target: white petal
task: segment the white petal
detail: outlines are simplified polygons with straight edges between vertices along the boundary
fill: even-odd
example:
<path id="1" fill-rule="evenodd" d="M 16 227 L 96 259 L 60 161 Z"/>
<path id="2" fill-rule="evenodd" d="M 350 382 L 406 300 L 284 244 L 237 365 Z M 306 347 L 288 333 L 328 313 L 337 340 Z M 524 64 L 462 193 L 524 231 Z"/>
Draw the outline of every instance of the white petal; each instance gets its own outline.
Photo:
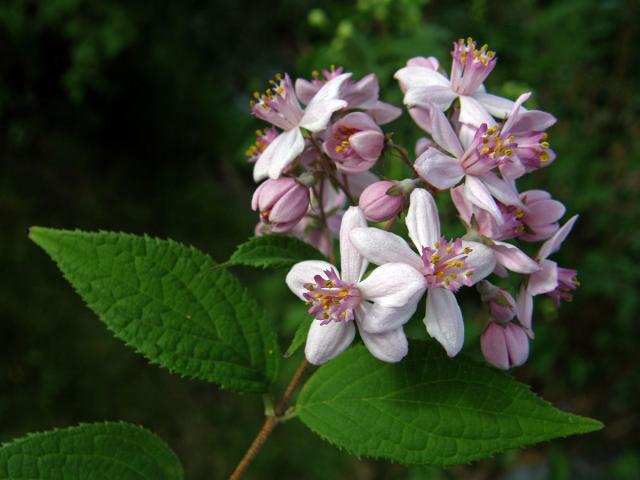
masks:
<path id="1" fill-rule="evenodd" d="M 441 110 L 431 109 L 430 112 L 430 128 L 428 131 L 435 142 L 455 157 L 460 157 L 464 152 L 463 148 L 454 131 L 449 120 Z"/>
<path id="2" fill-rule="evenodd" d="M 369 333 L 360 329 L 360 335 L 365 345 L 372 355 L 383 362 L 394 363 L 398 362 L 408 354 L 408 341 L 401 326 L 400 328 L 383 333 Z"/>
<path id="3" fill-rule="evenodd" d="M 523 206 L 522 202 L 515 187 L 514 182 L 509 182 L 502 179 L 492 172 L 489 172 L 481 176 L 482 181 L 494 198 L 506 205 Z"/>
<path id="4" fill-rule="evenodd" d="M 378 267 L 364 280 L 357 285 L 364 299 L 373 301 L 383 306 L 392 307 L 404 307 L 418 295 L 422 293 L 426 287 L 424 276 L 418 270 L 404 263 L 387 263 Z"/>
<path id="5" fill-rule="evenodd" d="M 404 263 L 409 265 L 418 270 L 423 267 L 423 263 L 421 259 L 409 246 L 404 239 L 395 234 L 376 228 L 359 228 L 352 231 L 350 235 L 350 239 L 354 245 L 363 256 L 372 263 L 378 265 L 382 265 L 388 263 Z"/>
<path id="6" fill-rule="evenodd" d="M 269 177 L 273 179 L 279 178 L 282 172 L 304 149 L 304 140 L 300 131 L 297 127 L 293 129 L 282 133 L 273 141 L 269 144 L 256 163 L 254 170 L 254 180 L 258 181 L 260 178 L 264 178 L 264 172 L 266 166 Z"/>
<path id="7" fill-rule="evenodd" d="M 501 119 L 507 118 L 511 112 L 514 106 L 514 102 L 508 99 L 494 95 L 486 93 L 475 92 L 472 97 L 479 102 L 491 115 Z M 523 110 L 526 110 L 522 107 Z"/>
<path id="8" fill-rule="evenodd" d="M 359 327 L 361 331 L 363 330 L 369 333 L 381 333 L 396 329 L 406 323 L 416 311 L 418 302 L 421 297 L 416 298 L 403 307 L 394 308 L 392 307 L 385 307 L 378 304 L 374 304 L 367 302 L 362 303 L 356 313 Z"/>
<path id="9" fill-rule="evenodd" d="M 414 167 L 417 173 L 429 183 L 437 188 L 442 190 L 450 188 L 456 185 L 464 177 L 464 172 L 458 159 L 450 156 L 434 148 L 429 148 L 417 158 Z"/>
<path id="10" fill-rule="evenodd" d="M 465 181 L 465 186 L 464 193 L 469 202 L 490 213 L 496 220 L 497 224 L 502 224 L 504 220 L 498 207 L 484 183 L 477 177 L 467 175 Z"/>
<path id="11" fill-rule="evenodd" d="M 339 99 L 340 90 L 342 85 L 352 74 L 346 73 L 334 78 L 327 82 L 310 101 L 299 124 L 302 127 L 313 132 L 320 131 L 326 127 L 332 114 L 336 111 L 346 107 L 348 102 Z"/>
<path id="12" fill-rule="evenodd" d="M 532 324 L 533 306 L 533 297 L 530 293 L 526 285 L 522 283 L 518 294 L 516 302 L 517 316 L 520 323 L 530 331 L 530 336 L 532 336 L 532 332 L 531 328 Z"/>
<path id="13" fill-rule="evenodd" d="M 549 239 L 543 244 L 537 257 L 543 260 L 553 253 L 559 250 L 560 247 L 570 232 L 573 226 L 578 218 L 578 215 L 576 215 L 571 218 Z"/>
<path id="14" fill-rule="evenodd" d="M 417 66 L 410 66 L 399 69 L 393 77 L 398 80 L 405 91 L 411 88 L 419 87 L 423 87 L 435 85 L 446 86 L 450 86 L 450 81 L 445 77 L 439 73 L 431 69 Z"/>
<path id="15" fill-rule="evenodd" d="M 507 269 L 514 272 L 526 274 L 536 272 L 540 270 L 539 264 L 528 256 L 514 245 L 500 241 L 494 241 L 495 244 L 493 248 L 497 261 Z"/>
<path id="16" fill-rule="evenodd" d="M 415 87 L 408 90 L 404 97 L 404 104 L 408 106 L 415 106 L 413 105 L 428 107 L 432 105 L 436 106 L 441 111 L 446 111 L 451 105 L 457 94 L 451 90 L 449 86 L 432 85 L 434 86 L 422 87 Z"/>
<path id="17" fill-rule="evenodd" d="M 343 216 L 340 229 L 340 244 L 341 266 L 341 278 L 348 282 L 358 282 L 364 273 L 367 267 L 367 261 L 358 251 L 352 243 L 350 239 L 350 234 L 353 229 L 367 227 L 367 222 L 363 212 L 359 207 L 350 207 Z"/>
<path id="18" fill-rule="evenodd" d="M 511 111 L 507 115 L 509 117 L 499 117 L 502 118 L 507 118 L 502 127 L 502 132 L 510 132 L 513 125 L 514 121 L 518 116 L 520 108 L 526 100 L 530 98 L 532 92 L 526 92 L 519 96 L 515 103 L 513 103 Z"/>
<path id="19" fill-rule="evenodd" d="M 486 109 L 485 107 L 472 97 L 468 96 L 460 96 L 460 108 L 459 121 L 462 123 L 471 125 L 478 128 L 482 123 L 486 123 L 490 127 L 496 124 L 496 122 Z"/>
<path id="20" fill-rule="evenodd" d="M 434 200 L 430 193 L 421 188 L 417 188 L 410 194 L 410 204 L 405 221 L 409 232 L 409 236 L 415 245 L 421 250 L 426 247 L 432 247 L 438 240 L 440 236 L 440 224 L 438 211 Z"/>
<path id="21" fill-rule="evenodd" d="M 472 250 L 465 262 L 474 267 L 474 268 L 471 278 L 474 284 L 490 275 L 494 270 L 496 263 L 496 258 L 492 249 L 487 246 L 477 242 L 467 241 L 463 240 L 462 244 L 464 248 L 468 247 Z"/>
<path id="22" fill-rule="evenodd" d="M 464 326 L 462 314 L 454 294 L 449 290 L 442 288 L 432 288 L 428 290 L 426 314 L 424 321 L 429 335 L 434 338 L 443 346 L 450 357 L 455 356 L 462 348 L 464 341 Z"/>
<path id="23" fill-rule="evenodd" d="M 303 295 L 307 291 L 304 287 L 305 284 L 314 282 L 314 275 L 322 275 L 325 270 L 333 269 L 338 273 L 337 269 L 334 266 L 327 262 L 319 260 L 310 260 L 296 263 L 288 273 L 285 280 L 287 285 L 294 294 L 304 301 L 306 301 Z"/>
<path id="24" fill-rule="evenodd" d="M 314 320 L 309 330 L 305 348 L 305 355 L 307 359 L 311 364 L 318 365 L 325 363 L 343 352 L 352 342 L 355 336 L 355 327 L 353 322 L 331 322 L 322 326 L 320 321 Z"/>

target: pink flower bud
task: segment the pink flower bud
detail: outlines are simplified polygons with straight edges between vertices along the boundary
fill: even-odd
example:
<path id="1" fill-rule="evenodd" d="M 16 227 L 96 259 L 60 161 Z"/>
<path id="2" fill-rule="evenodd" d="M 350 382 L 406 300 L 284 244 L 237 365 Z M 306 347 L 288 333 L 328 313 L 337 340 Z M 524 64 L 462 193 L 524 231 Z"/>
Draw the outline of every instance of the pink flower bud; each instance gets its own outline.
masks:
<path id="1" fill-rule="evenodd" d="M 526 208 L 522 212 L 521 222 L 527 227 L 520 237 L 523 241 L 534 242 L 549 239 L 559 228 L 559 220 L 564 214 L 566 209 L 562 203 L 556 200 L 553 200 L 548 192 L 540 190 L 530 190 L 519 194 Z"/>
<path id="2" fill-rule="evenodd" d="M 325 151 L 336 163 L 338 169 L 348 173 L 356 173 L 368 170 L 372 167 L 380 156 L 384 145 L 384 136 L 381 129 L 367 114 L 360 112 L 355 112 L 347 115 L 335 123 L 329 130 L 329 135 L 324 144 Z"/>
<path id="3" fill-rule="evenodd" d="M 488 305 L 491 319 L 499 323 L 505 324 L 511 321 L 516 314 L 516 302 L 512 295 L 507 291 L 494 285 L 487 281 L 483 281 L 477 284 L 477 289 L 481 296 L 481 300 Z"/>
<path id="4" fill-rule="evenodd" d="M 290 177 L 282 177 L 276 180 L 270 179 L 262 183 L 255 191 L 252 200 L 252 209 L 259 212 L 262 233 L 277 233 L 289 231 L 300 221 L 305 214 L 309 206 L 309 189 Z"/>
<path id="5" fill-rule="evenodd" d="M 529 339 L 524 329 L 520 326 L 512 322 L 502 325 L 491 321 L 481 336 L 481 350 L 486 361 L 498 368 L 505 370 L 522 365 L 528 357 L 529 351 Z"/>
<path id="6" fill-rule="evenodd" d="M 379 181 L 368 186 L 362 193 L 359 200 L 359 205 L 368 220 L 375 222 L 379 222 L 388 220 L 400 214 L 403 207 L 403 198 L 402 194 L 390 195 L 386 192 L 393 187 L 396 186 L 396 182 L 390 181 Z"/>

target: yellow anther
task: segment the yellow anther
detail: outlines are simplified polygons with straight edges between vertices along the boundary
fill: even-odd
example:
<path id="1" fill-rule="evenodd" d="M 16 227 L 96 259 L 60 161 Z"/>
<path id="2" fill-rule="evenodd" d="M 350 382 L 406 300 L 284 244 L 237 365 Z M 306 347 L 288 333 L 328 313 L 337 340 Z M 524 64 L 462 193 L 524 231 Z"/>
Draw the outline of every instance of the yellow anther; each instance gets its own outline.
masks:
<path id="1" fill-rule="evenodd" d="M 544 163 L 548 161 L 549 160 L 549 156 L 546 152 L 542 152 L 540 155 L 540 161 Z"/>
<path id="2" fill-rule="evenodd" d="M 469 271 L 465 272 L 465 274 L 468 278 L 469 277 L 473 275 L 473 272 L 472 271 Z"/>
<path id="3" fill-rule="evenodd" d="M 510 135 L 508 138 L 509 142 L 511 143 L 515 141 L 515 137 L 514 135 Z"/>
<path id="4" fill-rule="evenodd" d="M 345 297 L 348 295 L 348 290 L 344 289 L 341 292 L 340 290 L 339 296 L 344 298 Z"/>
<path id="5" fill-rule="evenodd" d="M 316 70 L 313 70 L 311 73 L 312 77 L 315 78 L 319 77 L 320 73 Z"/>
<path id="6" fill-rule="evenodd" d="M 440 256 L 436 254 L 434 254 L 431 259 L 431 261 L 434 265 L 440 262 Z"/>
<path id="7" fill-rule="evenodd" d="M 315 295 L 314 293 L 314 298 L 319 299 L 323 297 L 324 296 L 320 293 L 316 293 Z"/>
<path id="8" fill-rule="evenodd" d="M 471 253 L 473 251 L 472 248 L 468 247 L 465 247 L 464 249 L 464 253 L 467 254 Z"/>
<path id="9" fill-rule="evenodd" d="M 488 146 L 486 146 L 482 148 L 482 153 L 487 154 L 491 151 L 491 148 Z"/>
<path id="10" fill-rule="evenodd" d="M 333 282 L 330 279 L 326 284 L 326 288 L 333 288 L 334 286 Z"/>
<path id="11" fill-rule="evenodd" d="M 541 140 L 546 141 L 548 138 L 548 134 L 546 133 L 544 133 L 541 138 Z"/>
<path id="12" fill-rule="evenodd" d="M 450 254 L 452 250 L 452 248 L 449 244 L 446 249 L 447 253 Z"/>
<path id="13" fill-rule="evenodd" d="M 452 280 L 456 280 L 457 278 L 457 274 L 453 273 L 451 275 L 450 273 L 450 277 Z"/>
<path id="14" fill-rule="evenodd" d="M 323 306 L 323 310 L 327 311 L 328 309 L 329 311 L 330 306 L 328 304 L 324 304 Z"/>
<path id="15" fill-rule="evenodd" d="M 436 243 L 435 241 L 434 247 L 437 249 L 441 248 L 440 247 L 440 243 L 438 240 Z"/>
<path id="16" fill-rule="evenodd" d="M 276 73 L 275 78 L 277 81 L 281 81 L 282 79 L 282 75 L 280 73 Z"/>
<path id="17" fill-rule="evenodd" d="M 545 141 L 544 141 L 540 143 L 541 147 L 546 149 L 550 147 L 549 142 Z"/>

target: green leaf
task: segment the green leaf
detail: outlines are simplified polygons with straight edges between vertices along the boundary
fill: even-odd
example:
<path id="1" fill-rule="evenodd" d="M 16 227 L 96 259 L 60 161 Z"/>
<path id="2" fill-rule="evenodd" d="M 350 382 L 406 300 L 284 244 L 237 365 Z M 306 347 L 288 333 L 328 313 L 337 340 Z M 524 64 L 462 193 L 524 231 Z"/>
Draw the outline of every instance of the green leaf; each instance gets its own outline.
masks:
<path id="1" fill-rule="evenodd" d="M 388 364 L 378 361 L 362 346 L 354 347 L 322 367 L 308 380 L 299 397 L 296 409 L 301 420 L 312 430 L 330 442 L 356 455 L 384 458 L 407 464 L 453 465 L 488 457 L 502 450 L 516 448 L 554 438 L 593 431 L 603 427 L 598 421 L 561 412 L 506 374 L 463 357 L 448 358 L 436 342 L 411 343 L 409 356 L 397 364 Z"/>
<path id="2" fill-rule="evenodd" d="M 155 363 L 183 376 L 215 382 L 226 388 L 246 392 L 265 392 L 275 377 L 278 358 L 275 332 L 255 303 L 233 275 L 224 270 L 208 272 L 215 264 L 211 258 L 196 249 L 170 241 L 119 233 L 68 231 L 33 227 L 30 237 L 55 260 L 66 278 L 90 307 L 116 336 Z"/>
<path id="3" fill-rule="evenodd" d="M 289 347 L 285 353 L 283 357 L 287 358 L 291 357 L 305 342 L 310 328 L 314 319 L 313 317 L 309 316 L 302 319 L 295 332 L 294 337 Z"/>
<path id="4" fill-rule="evenodd" d="M 238 246 L 228 263 L 232 265 L 241 265 L 253 267 L 270 268 L 288 268 L 299 262 L 306 260 L 324 260 L 325 258 L 322 253 L 306 243 L 294 237 L 274 234 L 257 237 L 252 237 L 246 242 Z"/>
<path id="5" fill-rule="evenodd" d="M 30 434 L 6 444 L 0 448 L 0 479 L 14 480 L 39 479 L 66 479 L 71 480 L 94 479 L 143 480 L 179 480 L 184 478 L 182 466 L 174 453 L 159 437 L 140 427 L 124 423 L 97 423 L 46 432 Z"/>

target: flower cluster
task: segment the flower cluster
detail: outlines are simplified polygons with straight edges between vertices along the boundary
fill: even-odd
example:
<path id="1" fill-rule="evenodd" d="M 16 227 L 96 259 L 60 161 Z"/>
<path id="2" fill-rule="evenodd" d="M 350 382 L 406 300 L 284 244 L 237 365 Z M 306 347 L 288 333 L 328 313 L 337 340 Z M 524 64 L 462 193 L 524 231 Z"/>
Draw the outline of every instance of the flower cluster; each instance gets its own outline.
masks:
<path id="1" fill-rule="evenodd" d="M 293 82 L 289 75 L 277 75 L 264 94 L 256 93 L 250 107 L 254 116 L 272 125 L 257 134 L 257 141 L 247 152 L 258 185 L 251 206 L 260 215 L 255 234 L 277 233 L 293 235 L 317 247 L 333 262 L 305 261 L 294 266 L 286 277 L 287 286 L 305 303 L 314 319 L 308 335 L 305 352 L 310 363 L 321 364 L 342 353 L 353 341 L 356 331 L 373 356 L 387 362 L 398 362 L 407 354 L 408 344 L 403 328 L 426 293 L 425 326 L 429 335 L 437 340 L 452 357 L 463 347 L 464 323 L 456 295 L 463 288 L 474 286 L 487 309 L 488 320 L 481 337 L 481 351 L 488 362 L 503 369 L 521 365 L 528 358 L 530 340 L 534 338 L 532 324 L 533 298 L 545 294 L 557 305 L 569 300 L 578 283 L 575 270 L 560 267 L 548 257 L 558 250 L 575 223 L 577 215 L 559 227 L 566 208 L 544 190 L 517 191 L 516 181 L 526 174 L 548 166 L 556 159 L 546 131 L 557 121 L 550 113 L 524 108 L 531 93 L 524 93 L 515 101 L 487 93 L 483 83 L 497 64 L 496 53 L 470 39 L 453 43 L 451 72 L 447 77 L 436 57 L 415 57 L 394 74 L 404 95 L 404 103 L 412 119 L 428 136 L 417 141 L 415 161 L 411 161 L 406 149 L 394 143 L 381 127 L 401 116 L 402 110 L 379 100 L 379 82 L 373 73 L 355 81 L 350 73 L 334 67 Z M 434 195 L 448 192 L 468 232 L 461 238 L 450 238 L 442 234 Z M 394 150 L 412 168 L 412 179 L 380 179 L 371 172 L 381 157 Z M 501 277 L 517 274 L 520 286 L 515 296 L 485 279 L 492 274 Z M 410 242 L 391 231 L 397 219 L 404 217 Z M 520 243 L 544 242 L 533 257 L 524 252 Z M 339 245 L 341 269 L 336 268 L 333 247 L 336 237 Z M 367 222 L 385 222 L 382 228 L 369 226 Z"/>

